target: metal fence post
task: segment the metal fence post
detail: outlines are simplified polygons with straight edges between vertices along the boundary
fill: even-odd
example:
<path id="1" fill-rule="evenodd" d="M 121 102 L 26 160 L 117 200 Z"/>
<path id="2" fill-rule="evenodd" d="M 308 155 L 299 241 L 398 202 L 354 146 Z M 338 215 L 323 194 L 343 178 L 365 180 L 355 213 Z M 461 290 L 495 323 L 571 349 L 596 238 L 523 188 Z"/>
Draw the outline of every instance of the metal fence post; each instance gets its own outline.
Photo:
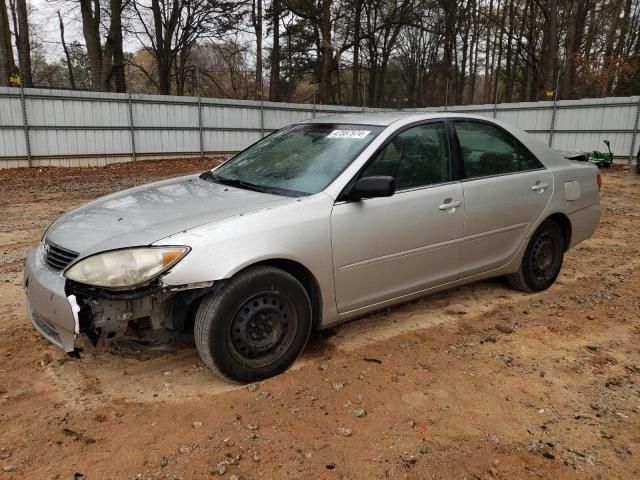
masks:
<path id="1" fill-rule="evenodd" d="M 497 106 L 498 102 L 498 86 L 499 86 L 498 82 L 500 71 L 500 66 L 498 66 L 497 71 L 496 78 L 496 82 L 494 99 L 493 118 L 497 120 L 497 114 L 498 110 Z"/>
<path id="2" fill-rule="evenodd" d="M 556 123 L 557 111 L 557 97 L 554 97 L 552 115 L 550 126 L 549 139 L 548 143 L 549 147 L 552 147 L 553 143 L 554 132 Z"/>
<path id="3" fill-rule="evenodd" d="M 132 161 L 136 161 L 136 153 L 135 134 L 135 130 L 133 109 L 133 105 L 131 92 L 129 90 L 128 97 L 129 124 L 130 133 L 131 151 Z"/>
<path id="4" fill-rule="evenodd" d="M 447 112 L 448 110 L 448 106 L 449 88 L 449 80 L 447 80 L 446 84 L 445 103 L 444 111 Z"/>
<path id="5" fill-rule="evenodd" d="M 262 139 L 265 135 L 265 127 L 264 106 L 264 98 L 261 93 L 260 114 L 260 124 L 261 137 Z"/>
<path id="6" fill-rule="evenodd" d="M 200 95 L 198 98 L 198 118 L 199 140 L 200 158 L 204 158 L 204 148 L 203 125 L 203 113 L 202 98 Z"/>
<path id="7" fill-rule="evenodd" d="M 32 158 L 30 138 L 29 129 L 28 118 L 26 104 L 26 99 L 24 89 L 24 87 L 21 83 L 20 88 L 20 97 L 22 113 L 23 125 L 25 140 L 26 151 L 27 155 L 28 165 L 30 168 L 32 165 Z"/>
<path id="8" fill-rule="evenodd" d="M 632 164 L 636 146 L 636 142 L 639 131 L 640 125 L 640 96 L 638 100 L 634 129 L 632 135 L 630 154 L 628 164 Z"/>
<path id="9" fill-rule="evenodd" d="M 560 77 L 561 70 L 558 70 L 555 89 L 553 103 L 553 107 L 551 123 L 550 127 L 549 140 L 549 147 L 552 147 L 553 143 L 554 132 L 556 123 L 557 111 L 558 94 Z M 563 67 L 564 70 L 564 64 Z"/>
<path id="10" fill-rule="evenodd" d="M 313 87 L 313 102 L 312 111 L 312 118 L 315 118 L 316 116 L 316 85 L 315 81 L 312 83 Z"/>
<path id="11" fill-rule="evenodd" d="M 550 125 L 549 137 L 548 144 L 549 147 L 552 147 L 553 143 L 554 132 L 556 119 L 556 114 L 557 108 L 555 100 L 554 103 L 552 113 L 552 117 Z"/>

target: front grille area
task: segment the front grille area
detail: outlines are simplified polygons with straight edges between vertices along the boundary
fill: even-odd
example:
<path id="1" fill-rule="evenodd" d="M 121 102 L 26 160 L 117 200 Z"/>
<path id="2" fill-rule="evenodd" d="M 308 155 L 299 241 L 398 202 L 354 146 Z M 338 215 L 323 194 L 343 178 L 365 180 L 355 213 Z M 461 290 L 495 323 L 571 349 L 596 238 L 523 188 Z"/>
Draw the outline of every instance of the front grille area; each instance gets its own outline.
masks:
<path id="1" fill-rule="evenodd" d="M 73 261 L 78 257 L 78 253 L 68 250 L 46 240 L 45 243 L 45 260 L 48 266 L 53 269 L 59 271 L 64 269 Z"/>

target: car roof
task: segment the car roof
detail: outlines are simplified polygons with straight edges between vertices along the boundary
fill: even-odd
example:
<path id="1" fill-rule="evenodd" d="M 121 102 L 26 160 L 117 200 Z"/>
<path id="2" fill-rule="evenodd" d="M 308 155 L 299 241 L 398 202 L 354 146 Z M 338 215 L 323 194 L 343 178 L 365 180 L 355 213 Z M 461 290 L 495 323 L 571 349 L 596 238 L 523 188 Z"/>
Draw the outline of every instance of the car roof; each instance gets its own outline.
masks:
<path id="1" fill-rule="evenodd" d="M 388 126 L 399 121 L 420 121 L 433 119 L 450 118 L 478 118 L 491 121 L 492 119 L 485 117 L 474 115 L 449 113 L 445 112 L 364 112 L 360 113 L 353 113 L 333 115 L 318 116 L 314 118 L 305 120 L 299 123 L 322 124 L 346 124 L 363 125 Z"/>
<path id="2" fill-rule="evenodd" d="M 565 166 L 571 162 L 550 148 L 535 136 L 527 134 L 524 130 L 507 123 L 486 116 L 440 111 L 442 112 L 392 112 L 386 111 L 384 112 L 369 112 L 341 114 L 320 116 L 299 123 L 304 124 L 337 124 L 364 125 L 385 127 L 390 127 L 395 124 L 406 125 L 416 122 L 448 118 L 473 119 L 488 122 L 503 128 L 521 142 L 548 168 L 554 166 Z"/>

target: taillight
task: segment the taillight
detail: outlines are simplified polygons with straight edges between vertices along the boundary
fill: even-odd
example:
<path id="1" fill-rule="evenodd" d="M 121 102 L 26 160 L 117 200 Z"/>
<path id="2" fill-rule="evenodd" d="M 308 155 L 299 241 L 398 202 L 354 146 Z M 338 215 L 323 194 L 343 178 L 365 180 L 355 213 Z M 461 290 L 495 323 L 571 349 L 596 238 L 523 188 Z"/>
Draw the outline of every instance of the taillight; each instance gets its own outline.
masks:
<path id="1" fill-rule="evenodd" d="M 602 178 L 600 173 L 598 173 L 597 176 L 597 183 L 599 191 L 600 193 L 602 190 Z"/>

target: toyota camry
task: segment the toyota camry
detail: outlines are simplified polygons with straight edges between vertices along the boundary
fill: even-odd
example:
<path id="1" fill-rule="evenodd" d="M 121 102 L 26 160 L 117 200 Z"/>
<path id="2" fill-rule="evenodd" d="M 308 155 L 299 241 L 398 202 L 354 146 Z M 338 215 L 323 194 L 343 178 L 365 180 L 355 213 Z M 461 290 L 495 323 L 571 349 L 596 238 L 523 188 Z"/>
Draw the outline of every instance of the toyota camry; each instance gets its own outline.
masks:
<path id="1" fill-rule="evenodd" d="M 155 349 L 192 334 L 203 361 L 223 378 L 248 383 L 286 371 L 304 349 L 310 333 L 426 294 L 492 277 L 505 276 L 513 287 L 525 292 L 540 292 L 550 287 L 559 275 L 565 252 L 593 234 L 600 220 L 600 178 L 595 165 L 566 159 L 532 136 L 512 126 L 488 118 L 451 114 L 375 113 L 316 118 L 277 130 L 211 171 L 137 187 L 103 197 L 64 214 L 50 225 L 38 246 L 28 253 L 24 278 L 30 321 L 43 336 L 70 354 L 77 354 L 78 336 L 84 335 L 100 346 L 133 343 Z"/>

